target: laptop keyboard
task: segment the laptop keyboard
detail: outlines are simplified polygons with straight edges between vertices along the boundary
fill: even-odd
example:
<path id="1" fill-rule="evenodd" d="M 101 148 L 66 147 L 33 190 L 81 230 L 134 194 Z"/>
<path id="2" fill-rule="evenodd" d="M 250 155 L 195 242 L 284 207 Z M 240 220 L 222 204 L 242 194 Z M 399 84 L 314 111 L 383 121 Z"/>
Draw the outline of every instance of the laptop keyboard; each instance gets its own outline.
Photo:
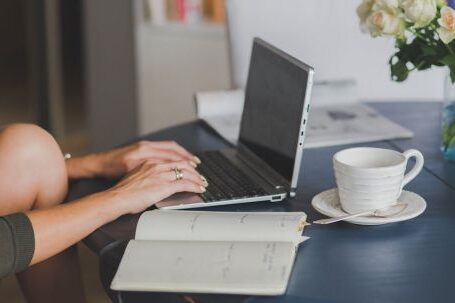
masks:
<path id="1" fill-rule="evenodd" d="M 205 202 L 228 200 L 253 197 L 262 196 L 267 193 L 261 188 L 250 178 L 244 173 L 230 162 L 223 154 L 217 151 L 211 151 L 198 154 L 197 155 L 201 160 L 202 163 L 198 166 L 197 170 L 207 179 L 209 185 L 201 196 Z"/>

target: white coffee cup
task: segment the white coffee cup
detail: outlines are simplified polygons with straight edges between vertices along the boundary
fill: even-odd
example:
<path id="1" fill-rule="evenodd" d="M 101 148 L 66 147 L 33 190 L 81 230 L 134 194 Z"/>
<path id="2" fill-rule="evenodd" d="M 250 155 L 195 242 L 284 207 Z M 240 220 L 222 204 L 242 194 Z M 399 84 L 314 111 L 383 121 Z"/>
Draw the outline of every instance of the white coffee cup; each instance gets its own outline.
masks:
<path id="1" fill-rule="evenodd" d="M 413 149 L 408 150 L 402 153 L 392 150 L 377 148 L 362 147 L 346 149 L 336 153 L 333 158 L 334 169 L 341 206 L 345 212 L 352 214 L 365 211 L 386 208 L 395 205 L 404 187 L 419 174 L 423 167 L 424 161 L 423 155 L 417 150 Z M 416 160 L 414 167 L 405 175 L 407 162 L 413 156 Z"/>

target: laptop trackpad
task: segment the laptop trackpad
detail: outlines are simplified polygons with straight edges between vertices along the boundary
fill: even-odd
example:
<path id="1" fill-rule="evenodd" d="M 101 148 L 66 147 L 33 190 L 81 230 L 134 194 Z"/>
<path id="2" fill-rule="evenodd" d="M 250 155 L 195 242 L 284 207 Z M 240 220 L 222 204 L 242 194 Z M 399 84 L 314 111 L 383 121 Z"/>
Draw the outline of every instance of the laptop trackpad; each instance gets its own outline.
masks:
<path id="1" fill-rule="evenodd" d="M 157 209 L 158 208 L 174 206 L 179 205 L 191 204 L 202 203 L 204 202 L 202 198 L 198 195 L 193 193 L 182 192 L 184 193 L 178 193 L 171 196 L 157 203 L 156 204 Z"/>

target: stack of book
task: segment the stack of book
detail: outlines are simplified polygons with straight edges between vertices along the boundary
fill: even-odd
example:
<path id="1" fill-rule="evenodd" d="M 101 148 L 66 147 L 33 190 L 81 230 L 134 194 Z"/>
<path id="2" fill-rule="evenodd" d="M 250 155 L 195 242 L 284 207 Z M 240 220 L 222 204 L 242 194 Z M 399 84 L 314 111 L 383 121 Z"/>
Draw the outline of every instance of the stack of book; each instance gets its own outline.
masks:
<path id="1" fill-rule="evenodd" d="M 203 22 L 224 23 L 225 19 L 225 11 L 224 0 L 145 0 L 145 5 L 146 15 L 150 17 L 151 21 L 156 24 L 162 24 L 168 22 L 195 23 Z"/>

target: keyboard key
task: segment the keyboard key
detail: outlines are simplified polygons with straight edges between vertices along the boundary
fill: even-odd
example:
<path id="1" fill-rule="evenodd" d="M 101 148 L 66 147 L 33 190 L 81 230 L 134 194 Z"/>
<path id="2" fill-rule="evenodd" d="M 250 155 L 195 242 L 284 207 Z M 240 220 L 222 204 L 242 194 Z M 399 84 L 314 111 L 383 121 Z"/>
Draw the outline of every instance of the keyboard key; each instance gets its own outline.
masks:
<path id="1" fill-rule="evenodd" d="M 207 202 L 252 197 L 257 197 L 266 193 L 253 181 L 244 173 L 235 166 L 219 152 L 207 152 L 198 155 L 202 162 L 198 167 L 199 172 L 206 177 L 209 184 L 205 193 L 200 196 Z"/>

